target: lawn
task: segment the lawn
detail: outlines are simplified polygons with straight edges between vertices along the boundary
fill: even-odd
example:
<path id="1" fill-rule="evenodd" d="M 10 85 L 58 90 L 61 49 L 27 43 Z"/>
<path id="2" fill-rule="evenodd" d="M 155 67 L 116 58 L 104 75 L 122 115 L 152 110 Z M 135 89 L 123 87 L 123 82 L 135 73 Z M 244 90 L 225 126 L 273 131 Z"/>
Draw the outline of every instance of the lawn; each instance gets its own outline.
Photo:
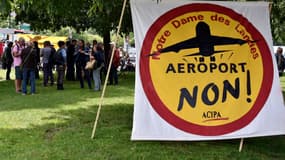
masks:
<path id="1" fill-rule="evenodd" d="M 37 81 L 37 94 L 24 96 L 14 93 L 14 81 L 4 81 L 4 71 L 0 69 L 0 160 L 94 160 L 117 159 L 144 159 L 148 160 L 159 159 L 167 160 L 168 159 L 219 160 L 238 159 L 243 160 L 247 159 L 258 160 L 285 160 L 285 136 L 264 137 L 245 139 L 243 151 L 238 153 L 239 140 L 210 141 L 192 142 L 176 142 L 168 141 L 164 142 L 156 141 L 130 141 L 132 126 L 133 107 L 134 99 L 134 73 L 128 73 L 120 77 L 120 84 L 117 86 L 108 86 L 94 140 L 90 139 L 92 129 L 96 114 L 101 92 L 93 92 L 86 88 L 81 90 L 78 82 L 65 82 L 65 91 L 58 91 L 53 87 L 41 87 L 42 80 Z M 285 89 L 285 79 L 284 76 L 281 80 L 284 91 Z"/>

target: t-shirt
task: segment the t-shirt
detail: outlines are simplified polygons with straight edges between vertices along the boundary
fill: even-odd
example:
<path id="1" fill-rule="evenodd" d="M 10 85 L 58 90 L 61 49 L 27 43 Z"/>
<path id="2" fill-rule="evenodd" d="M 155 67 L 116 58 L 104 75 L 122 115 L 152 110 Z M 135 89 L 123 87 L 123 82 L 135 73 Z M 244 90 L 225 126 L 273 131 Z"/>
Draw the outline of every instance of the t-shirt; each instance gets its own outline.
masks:
<path id="1" fill-rule="evenodd" d="M 51 53 L 52 51 L 50 47 L 46 47 L 41 50 L 41 55 L 43 58 L 42 59 L 43 63 L 47 64 L 47 62 L 48 64 L 50 59 Z"/>
<path id="2" fill-rule="evenodd" d="M 21 53 L 21 56 L 24 64 L 22 64 L 23 66 L 23 68 L 36 68 L 37 64 L 37 53 L 36 49 L 32 48 L 33 47 L 30 47 L 23 49 Z M 26 60 L 24 63 L 25 58 Z"/>
<path id="3" fill-rule="evenodd" d="M 13 48 L 12 52 L 14 60 L 14 67 L 19 66 L 21 65 L 22 61 L 21 56 L 19 56 L 15 57 L 13 53 L 18 52 L 21 54 L 21 53 L 24 48 L 24 46 L 15 45 Z"/>
<path id="4" fill-rule="evenodd" d="M 118 49 L 115 49 L 113 59 L 113 64 L 116 68 L 117 67 L 120 65 L 120 54 Z"/>

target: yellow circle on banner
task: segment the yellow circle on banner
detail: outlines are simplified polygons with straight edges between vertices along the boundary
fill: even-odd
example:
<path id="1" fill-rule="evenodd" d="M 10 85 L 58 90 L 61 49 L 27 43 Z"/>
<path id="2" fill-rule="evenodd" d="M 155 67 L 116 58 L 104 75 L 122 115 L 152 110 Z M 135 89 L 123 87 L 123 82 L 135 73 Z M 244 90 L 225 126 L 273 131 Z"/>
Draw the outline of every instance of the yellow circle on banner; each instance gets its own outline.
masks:
<path id="1" fill-rule="evenodd" d="M 260 52 L 254 43 L 235 44 L 219 45 L 214 46 L 214 51 L 225 51 L 218 53 L 213 53 L 212 56 L 192 55 L 199 52 L 199 47 L 182 49 L 177 52 L 171 51 L 163 53 L 159 56 L 159 60 L 155 59 L 150 60 L 151 75 L 154 86 L 157 93 L 169 110 L 179 117 L 195 124 L 211 126 L 220 125 L 234 121 L 246 114 L 250 109 L 259 92 L 263 78 L 263 73 L 262 58 L 258 56 Z M 212 12 L 192 12 L 180 16 L 173 19 L 163 26 L 156 36 L 152 46 L 152 52 L 156 51 L 158 45 L 163 43 L 163 48 L 168 47 L 174 44 L 193 38 L 197 37 L 196 28 L 199 22 L 205 22 L 209 26 L 211 36 L 229 37 L 234 38 L 254 41 L 244 27 L 239 22 L 232 19 L 229 16 Z M 179 107 L 179 103 L 182 92 L 181 89 L 187 90 L 195 100 L 195 105 L 190 105 L 184 97 L 183 101 L 183 106 Z M 232 87 L 239 94 L 235 97 L 228 91 Z M 203 95 L 210 103 L 209 105 L 203 99 Z M 247 85 L 247 82 L 250 77 L 250 86 Z M 251 50 L 255 50 L 254 54 L 250 54 Z M 249 89 L 252 91 L 250 95 L 247 93 Z M 211 57 L 214 57 L 215 61 L 211 61 Z M 246 100 L 250 98 L 250 103 Z"/>

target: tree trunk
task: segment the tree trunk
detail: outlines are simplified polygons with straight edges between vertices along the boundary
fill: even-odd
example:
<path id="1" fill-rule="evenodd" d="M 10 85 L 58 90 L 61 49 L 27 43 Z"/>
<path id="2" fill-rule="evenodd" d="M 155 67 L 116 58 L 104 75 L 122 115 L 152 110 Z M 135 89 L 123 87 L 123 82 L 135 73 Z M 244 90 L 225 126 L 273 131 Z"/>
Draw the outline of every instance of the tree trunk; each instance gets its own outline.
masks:
<path id="1" fill-rule="evenodd" d="M 111 37 L 110 32 L 109 30 L 105 30 L 103 34 L 104 52 L 105 50 L 105 61 L 108 66 L 109 59 L 108 61 L 109 58 L 110 50 L 110 35 Z"/>

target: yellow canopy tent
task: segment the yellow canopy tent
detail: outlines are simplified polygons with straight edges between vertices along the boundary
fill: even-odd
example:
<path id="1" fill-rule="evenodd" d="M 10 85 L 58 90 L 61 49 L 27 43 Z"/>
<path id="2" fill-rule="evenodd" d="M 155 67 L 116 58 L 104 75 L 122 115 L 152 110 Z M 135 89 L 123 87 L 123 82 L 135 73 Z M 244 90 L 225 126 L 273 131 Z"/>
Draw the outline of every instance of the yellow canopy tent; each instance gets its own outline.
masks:
<path id="1" fill-rule="evenodd" d="M 58 41 L 62 41 L 66 42 L 68 38 L 63 36 L 45 36 L 41 35 L 25 34 L 17 34 L 18 39 L 19 37 L 23 37 L 25 40 L 26 41 L 37 41 L 39 45 L 40 48 L 43 48 L 43 43 L 46 41 L 50 41 L 52 45 L 53 44 L 56 49 L 58 48 L 58 44 L 57 46 Z"/>

